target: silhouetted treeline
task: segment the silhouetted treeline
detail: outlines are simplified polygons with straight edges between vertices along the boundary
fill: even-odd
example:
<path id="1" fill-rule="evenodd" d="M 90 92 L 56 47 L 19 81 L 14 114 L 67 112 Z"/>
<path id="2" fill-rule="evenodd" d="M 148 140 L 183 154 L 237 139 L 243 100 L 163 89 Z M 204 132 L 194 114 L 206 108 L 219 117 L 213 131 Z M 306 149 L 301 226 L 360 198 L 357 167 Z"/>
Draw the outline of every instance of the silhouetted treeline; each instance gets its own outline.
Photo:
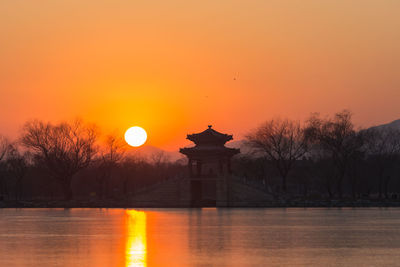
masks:
<path id="1" fill-rule="evenodd" d="M 312 199 L 373 198 L 397 198 L 400 191 L 400 128 L 387 126 L 364 129 L 356 129 L 352 121 L 352 115 L 349 111 L 345 110 L 331 117 L 321 118 L 318 114 L 314 114 L 304 123 L 279 119 L 267 121 L 247 136 L 246 141 L 252 153 L 235 159 L 235 170 L 237 175 L 258 181 L 265 189 L 278 196 L 295 196 Z"/>
<path id="2" fill-rule="evenodd" d="M 12 142 L 0 136 L 0 200 L 26 200 L 93 199 L 124 199 L 132 195 L 138 190 L 161 181 L 179 176 L 185 168 L 182 164 L 170 162 L 162 151 L 155 153 L 147 158 L 127 154 L 126 144 L 124 140 L 113 135 L 101 136 L 95 126 L 86 124 L 79 120 L 55 124 L 35 120 L 27 122 L 24 126 L 20 138 Z"/>
<path id="3" fill-rule="evenodd" d="M 388 126 L 365 129 L 357 129 L 352 121 L 351 113 L 345 110 L 330 117 L 323 118 L 317 114 L 313 114 L 303 123 L 285 119 L 276 119 L 267 121 L 247 135 L 244 144 L 248 152 L 240 154 L 233 159 L 233 174 L 242 178 L 280 198 L 297 198 L 314 200 L 333 199 L 392 199 L 400 196 L 400 129 Z M 75 199 L 114 200 L 126 199 L 142 189 L 165 180 L 183 178 L 187 176 L 187 167 L 185 161 L 171 162 L 161 150 L 146 159 L 127 153 L 124 140 L 112 135 L 104 136 L 100 134 L 96 127 L 78 120 L 55 124 L 38 121 L 30 121 L 25 124 L 19 138 L 13 141 L 0 137 L 0 200 L 66 200 Z"/>

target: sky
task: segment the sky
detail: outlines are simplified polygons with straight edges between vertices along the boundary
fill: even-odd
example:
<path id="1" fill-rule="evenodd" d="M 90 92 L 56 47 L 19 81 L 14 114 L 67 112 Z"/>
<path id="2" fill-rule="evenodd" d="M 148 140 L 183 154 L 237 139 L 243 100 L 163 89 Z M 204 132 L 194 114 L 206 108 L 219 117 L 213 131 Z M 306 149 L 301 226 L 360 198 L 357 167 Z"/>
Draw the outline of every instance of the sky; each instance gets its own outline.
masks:
<path id="1" fill-rule="evenodd" d="M 176 150 L 187 143 L 186 134 L 205 130 L 210 123 L 218 131 L 233 134 L 235 139 L 240 139 L 263 121 L 276 117 L 304 120 L 314 111 L 326 115 L 350 108 L 357 126 L 366 127 L 386 123 L 400 118 L 400 0 L 275 0 L 164 1 L 108 0 L 43 0 L 39 1 L 1 0 L 0 5 L 0 133 L 11 138 L 17 138 L 26 120 L 35 119 L 55 122 L 80 117 L 86 121 L 98 124 L 102 131 L 123 133 L 129 126 L 140 125 L 148 132 L 148 144 L 168 150 Z"/>

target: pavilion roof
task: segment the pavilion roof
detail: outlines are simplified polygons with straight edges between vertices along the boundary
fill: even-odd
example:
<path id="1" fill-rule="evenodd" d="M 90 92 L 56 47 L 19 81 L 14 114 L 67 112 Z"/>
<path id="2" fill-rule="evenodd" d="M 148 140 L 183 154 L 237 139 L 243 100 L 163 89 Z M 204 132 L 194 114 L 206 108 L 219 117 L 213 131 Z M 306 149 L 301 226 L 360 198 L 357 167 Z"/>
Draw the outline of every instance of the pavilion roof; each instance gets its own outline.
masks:
<path id="1" fill-rule="evenodd" d="M 191 134 L 187 135 L 187 139 L 193 141 L 196 145 L 200 144 L 224 144 L 228 141 L 233 139 L 231 135 L 221 133 L 213 129 L 212 130 L 212 125 L 207 126 L 209 127 L 205 131 L 198 133 Z"/>

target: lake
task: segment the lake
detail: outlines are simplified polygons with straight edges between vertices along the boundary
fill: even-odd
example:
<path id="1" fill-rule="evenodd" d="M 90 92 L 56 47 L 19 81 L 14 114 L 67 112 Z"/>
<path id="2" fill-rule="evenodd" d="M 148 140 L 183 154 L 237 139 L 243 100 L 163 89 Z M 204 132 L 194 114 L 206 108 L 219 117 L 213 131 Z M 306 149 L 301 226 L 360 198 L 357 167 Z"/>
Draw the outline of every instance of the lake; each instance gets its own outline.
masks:
<path id="1" fill-rule="evenodd" d="M 400 208 L 306 208 L 281 208 L 245 209 L 211 208 L 209 209 L 146 209 L 142 210 L 126 209 L 0 209 L 0 266 L 80 266 L 84 267 L 93 266 L 99 267 L 112 266 L 257 266 L 400 266 Z"/>

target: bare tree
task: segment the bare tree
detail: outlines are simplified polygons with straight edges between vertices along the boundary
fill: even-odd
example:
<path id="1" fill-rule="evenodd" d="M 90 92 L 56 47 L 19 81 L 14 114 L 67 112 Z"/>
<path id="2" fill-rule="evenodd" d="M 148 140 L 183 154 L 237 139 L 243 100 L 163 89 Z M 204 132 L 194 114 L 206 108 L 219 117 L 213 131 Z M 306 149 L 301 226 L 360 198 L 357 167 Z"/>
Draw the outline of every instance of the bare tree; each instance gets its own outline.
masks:
<path id="1" fill-rule="evenodd" d="M 21 153 L 18 149 L 16 145 L 15 144 L 10 146 L 7 157 L 7 164 L 9 172 L 10 172 L 15 179 L 15 200 L 20 200 L 22 196 L 22 191 L 23 179 L 26 175 L 29 165 L 30 152 Z"/>
<path id="2" fill-rule="evenodd" d="M 9 149 L 10 145 L 10 144 L 7 139 L 3 136 L 0 135 L 0 163 L 3 160 L 7 153 Z"/>
<path id="3" fill-rule="evenodd" d="M 340 198 L 342 197 L 342 186 L 343 180 L 350 166 L 351 162 L 357 154 L 359 154 L 362 148 L 363 144 L 362 140 L 355 130 L 352 121 L 351 122 L 352 114 L 347 110 L 335 114 L 333 118 L 321 119 L 318 114 L 313 114 L 308 121 L 308 125 L 306 131 L 308 136 L 315 142 L 316 146 L 313 147 L 317 150 L 322 150 L 324 157 L 331 159 L 334 166 L 334 171 L 333 175 L 336 181 L 337 191 Z"/>
<path id="4" fill-rule="evenodd" d="M 169 156 L 165 151 L 161 150 L 155 152 L 150 155 L 150 163 L 154 165 L 156 167 L 160 167 L 164 165 L 169 162 Z"/>
<path id="5" fill-rule="evenodd" d="M 65 199 L 68 200 L 72 199 L 73 194 L 71 186 L 72 177 L 78 172 L 88 166 L 91 162 L 96 152 L 95 144 L 96 138 L 96 129 L 92 127 L 83 124 L 79 119 L 71 123 L 64 122 L 57 124 L 45 123 L 41 121 L 31 121 L 26 123 L 23 129 L 23 133 L 21 138 L 22 144 L 33 152 L 37 161 L 41 162 L 45 167 L 51 176 L 59 182 L 62 186 Z"/>
<path id="6" fill-rule="evenodd" d="M 4 160 L 10 148 L 10 144 L 8 140 L 3 136 L 0 135 L 0 200 L 2 200 L 4 196 L 4 195 L 8 195 L 7 185 L 5 181 L 5 177 L 6 165 L 4 164 Z"/>
<path id="7" fill-rule="evenodd" d="M 297 160 L 301 159 L 306 153 L 308 149 L 308 141 L 304 131 L 299 122 L 291 121 L 287 119 L 283 120 L 277 119 L 275 120 L 271 120 L 266 122 L 246 137 L 248 144 L 261 152 L 265 154 L 266 158 L 271 161 L 279 173 L 282 181 L 282 189 L 285 193 L 287 189 L 287 177 L 289 173 L 293 168 Z"/>
<path id="8" fill-rule="evenodd" d="M 375 166 L 377 171 L 378 184 L 378 188 L 379 198 L 382 198 L 382 193 L 384 192 L 386 198 L 388 198 L 388 185 L 390 181 L 391 175 L 387 173 L 394 165 L 396 161 L 400 155 L 400 131 L 396 129 L 390 128 L 384 128 L 380 129 L 376 128 L 372 128 L 365 131 L 366 141 L 366 149 L 367 155 Z"/>
<path id="9" fill-rule="evenodd" d="M 149 165 L 145 158 L 139 155 L 131 155 L 126 157 L 122 160 L 120 165 L 119 172 L 122 178 L 123 182 L 123 193 L 125 197 L 129 194 L 128 189 L 132 193 L 134 193 L 138 187 L 142 184 L 146 184 L 146 179 L 141 179 L 139 185 L 138 179 L 141 172 L 143 177 L 143 171 L 147 165 Z M 149 175 L 146 172 L 145 176 Z M 151 169 L 154 170 L 154 168 Z"/>
<path id="10" fill-rule="evenodd" d="M 125 142 L 120 138 L 119 138 L 114 135 L 108 135 L 106 140 L 102 147 L 98 160 L 98 174 L 96 177 L 96 181 L 98 185 L 98 190 L 99 198 L 103 199 L 106 192 L 106 184 L 111 176 L 114 169 L 124 156 L 124 152 Z"/>

